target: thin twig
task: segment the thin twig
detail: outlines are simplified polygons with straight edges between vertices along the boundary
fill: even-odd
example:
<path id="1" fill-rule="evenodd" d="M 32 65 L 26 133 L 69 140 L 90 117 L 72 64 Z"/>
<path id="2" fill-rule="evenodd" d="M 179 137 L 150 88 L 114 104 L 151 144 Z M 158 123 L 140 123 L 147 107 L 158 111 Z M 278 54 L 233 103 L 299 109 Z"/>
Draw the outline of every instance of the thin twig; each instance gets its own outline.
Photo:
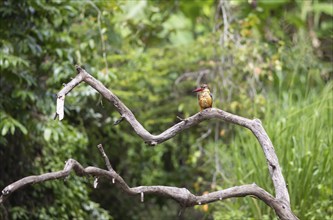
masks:
<path id="1" fill-rule="evenodd" d="M 125 118 L 121 116 L 121 117 L 114 122 L 114 125 L 117 125 L 121 123 L 124 119 Z"/>
<path id="2" fill-rule="evenodd" d="M 97 19 L 99 32 L 102 46 L 103 56 L 104 64 L 105 62 L 106 76 L 108 73 L 108 65 L 106 53 L 107 52 L 105 42 L 103 35 L 102 27 L 101 22 L 102 13 L 100 9 L 97 7 L 95 3 L 91 1 L 87 1 L 87 3 L 88 3 L 97 11 L 98 15 Z"/>
<path id="3" fill-rule="evenodd" d="M 106 165 L 109 171 L 113 171 L 113 169 L 109 160 L 109 159 L 106 154 L 102 145 L 103 144 L 98 144 L 97 146 L 102 155 L 102 156 L 104 159 Z"/>

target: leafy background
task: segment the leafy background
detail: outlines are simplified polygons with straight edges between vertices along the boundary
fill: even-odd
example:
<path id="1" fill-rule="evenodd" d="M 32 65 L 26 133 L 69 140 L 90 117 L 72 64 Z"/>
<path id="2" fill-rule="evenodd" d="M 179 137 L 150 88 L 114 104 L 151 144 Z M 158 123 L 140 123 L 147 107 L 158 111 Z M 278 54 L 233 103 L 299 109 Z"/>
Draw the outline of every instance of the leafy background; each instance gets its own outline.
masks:
<path id="1" fill-rule="evenodd" d="M 287 0 L 213 1 L 64 1 L 22 1 L 4 0 L 0 7 L 0 88 L 0 188 L 22 177 L 60 170 L 68 158 L 74 158 L 84 165 L 105 166 L 95 145 L 102 143 L 116 171 L 121 174 L 130 186 L 147 185 L 168 185 L 188 188 L 192 192 L 199 195 L 204 193 L 237 185 L 255 182 L 273 194 L 273 189 L 260 146 L 249 131 L 218 121 L 205 122 L 154 148 L 146 146 L 125 121 L 116 127 L 111 124 L 120 117 L 113 107 L 91 88 L 83 84 L 73 90 L 66 100 L 65 120 L 53 121 L 56 93 L 75 75 L 74 64 L 82 65 L 116 94 L 133 112 L 146 129 L 156 134 L 178 122 L 176 116 L 187 117 L 198 111 L 195 95 L 190 91 L 202 82 L 208 83 L 214 95 L 214 107 L 250 118 L 260 118 L 273 142 L 287 182 L 293 210 L 300 219 L 331 219 L 333 214 L 332 195 L 332 115 L 333 7 L 331 1 L 312 0 L 300 1 Z M 250 197 L 225 201 L 187 209 L 182 215 L 178 216 L 180 208 L 173 200 L 148 195 L 143 204 L 139 198 L 126 195 L 105 181 L 101 182 L 97 190 L 92 187 L 93 179 L 72 176 L 67 179 L 48 182 L 28 187 L 15 193 L 1 208 L 1 218 L 18 219 L 254 219 L 275 219 L 275 213 L 260 201 Z"/>

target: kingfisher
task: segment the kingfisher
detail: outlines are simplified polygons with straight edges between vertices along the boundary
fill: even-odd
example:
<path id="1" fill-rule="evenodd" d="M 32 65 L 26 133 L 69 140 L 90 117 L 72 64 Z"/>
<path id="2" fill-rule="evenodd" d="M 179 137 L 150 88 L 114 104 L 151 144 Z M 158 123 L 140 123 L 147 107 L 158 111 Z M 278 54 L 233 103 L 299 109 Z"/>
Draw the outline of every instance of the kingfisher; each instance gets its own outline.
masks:
<path id="1" fill-rule="evenodd" d="M 192 91 L 198 93 L 198 102 L 200 107 L 200 111 L 204 110 L 202 109 L 211 108 L 212 106 L 213 100 L 212 95 L 209 89 L 207 84 L 202 84 L 200 87 Z"/>

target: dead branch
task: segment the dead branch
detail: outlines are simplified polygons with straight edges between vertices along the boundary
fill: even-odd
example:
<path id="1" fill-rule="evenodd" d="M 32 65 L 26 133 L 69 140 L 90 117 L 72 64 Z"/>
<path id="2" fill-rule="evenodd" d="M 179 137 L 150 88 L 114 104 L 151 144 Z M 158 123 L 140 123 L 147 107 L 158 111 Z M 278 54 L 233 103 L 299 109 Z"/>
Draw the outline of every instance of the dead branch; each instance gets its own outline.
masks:
<path id="1" fill-rule="evenodd" d="M 250 195 L 257 197 L 275 210 L 280 219 L 298 219 L 293 213 L 290 207 L 290 202 L 289 195 L 283 175 L 272 143 L 262 125 L 259 119 L 252 120 L 232 114 L 216 108 L 207 109 L 181 121 L 158 135 L 153 135 L 149 132 L 139 123 L 134 115 L 116 95 L 115 95 L 100 82 L 79 66 L 75 65 L 78 75 L 67 84 L 57 95 L 57 111 L 56 116 L 59 116 L 59 120 L 62 120 L 64 116 L 64 103 L 65 97 L 72 89 L 83 81 L 90 85 L 114 105 L 120 114 L 122 119 L 125 119 L 133 128 L 136 133 L 149 145 L 154 146 L 167 140 L 178 134 L 184 130 L 196 125 L 203 121 L 215 118 L 221 120 L 248 128 L 254 134 L 261 146 L 267 161 L 268 168 L 275 190 L 275 198 L 263 189 L 253 184 L 234 187 L 200 196 L 196 196 L 190 193 L 187 189 L 167 186 L 142 186 L 130 188 L 126 183 L 112 168 L 110 163 L 101 145 L 99 147 L 109 171 L 94 167 L 83 168 L 78 162 L 72 159 L 68 160 L 63 171 L 44 174 L 37 176 L 29 176 L 9 185 L 3 190 L 0 199 L 0 204 L 13 192 L 23 186 L 55 179 L 63 178 L 69 175 L 71 170 L 74 170 L 77 175 L 84 176 L 105 177 L 118 185 L 125 192 L 131 195 L 140 194 L 142 202 L 144 193 L 160 195 L 172 198 L 185 207 L 209 203 L 228 198 L 235 197 L 242 197 Z"/>
<path id="2" fill-rule="evenodd" d="M 183 207 L 191 207 L 197 205 L 202 205 L 231 198 L 238 197 L 253 196 L 261 200 L 274 209 L 279 217 L 282 219 L 292 219 L 285 210 L 288 207 L 281 201 L 276 199 L 266 191 L 255 184 L 250 184 L 232 187 L 230 188 L 213 192 L 199 196 L 193 194 L 185 188 L 172 187 L 168 186 L 147 186 L 129 187 L 122 177 L 113 170 L 108 158 L 104 152 L 102 145 L 98 145 L 98 147 L 101 152 L 107 166 L 109 170 L 105 170 L 100 168 L 91 166 L 84 168 L 80 163 L 73 159 L 69 159 L 66 163 L 64 169 L 61 171 L 51 172 L 36 176 L 29 176 L 21 179 L 9 185 L 2 190 L 2 194 L 0 197 L 0 204 L 3 204 L 10 196 L 14 192 L 26 186 L 47 181 L 58 179 L 64 179 L 69 176 L 72 170 L 79 176 L 86 176 L 93 177 L 96 179 L 105 178 L 120 188 L 124 192 L 130 195 L 140 195 L 142 203 L 144 194 L 150 194 L 162 196 L 173 199 L 179 203 Z M 292 213 L 289 209 L 289 213 L 292 214 Z"/>

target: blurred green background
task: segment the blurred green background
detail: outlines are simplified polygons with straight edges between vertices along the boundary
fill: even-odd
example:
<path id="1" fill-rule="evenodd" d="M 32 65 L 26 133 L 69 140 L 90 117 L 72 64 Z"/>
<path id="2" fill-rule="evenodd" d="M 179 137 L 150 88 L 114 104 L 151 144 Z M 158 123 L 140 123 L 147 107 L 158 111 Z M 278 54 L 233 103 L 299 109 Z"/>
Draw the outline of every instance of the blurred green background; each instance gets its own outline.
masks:
<path id="1" fill-rule="evenodd" d="M 148 185 L 165 185 L 185 187 L 197 195 L 242 184 L 255 183 L 274 194 L 274 189 L 271 182 L 262 150 L 254 136 L 246 129 L 215 120 L 204 122 L 153 148 L 146 145 L 126 122 L 112 126 L 119 116 L 114 107 L 89 86 L 82 84 L 73 90 L 66 99 L 65 119 L 60 122 L 54 119 L 56 93 L 77 74 L 73 64 L 80 64 L 115 93 L 132 111 L 148 131 L 157 134 L 178 122 L 177 116 L 184 118 L 196 113 L 199 109 L 196 96 L 190 92 L 201 83 L 209 83 L 214 96 L 214 107 L 249 118 L 260 118 L 274 145 L 290 192 L 292 209 L 300 219 L 332 219 L 333 209 L 332 199 L 333 77 L 333 1 L 310 0 L 298 1 L 293 0 L 203 1 L 158 0 L 152 1 L 88 1 L 38 0 L 24 1 L 2 0 L 0 9 L 0 188 L 26 176 L 61 170 L 67 158 L 74 158 L 85 166 L 106 167 L 95 145 L 102 143 L 114 168 L 131 186 Z M 27 187 L 13 194 L 1 209 L 0 219 L 218 219 L 276 219 L 274 212 L 262 202 L 251 197 L 232 199 L 187 209 L 178 217 L 180 207 L 174 200 L 149 195 L 142 204 L 139 197 L 128 196 L 108 182 L 102 180 L 97 189 L 93 189 L 93 178 L 80 178 L 73 175 L 66 180 L 51 181 Z"/>

